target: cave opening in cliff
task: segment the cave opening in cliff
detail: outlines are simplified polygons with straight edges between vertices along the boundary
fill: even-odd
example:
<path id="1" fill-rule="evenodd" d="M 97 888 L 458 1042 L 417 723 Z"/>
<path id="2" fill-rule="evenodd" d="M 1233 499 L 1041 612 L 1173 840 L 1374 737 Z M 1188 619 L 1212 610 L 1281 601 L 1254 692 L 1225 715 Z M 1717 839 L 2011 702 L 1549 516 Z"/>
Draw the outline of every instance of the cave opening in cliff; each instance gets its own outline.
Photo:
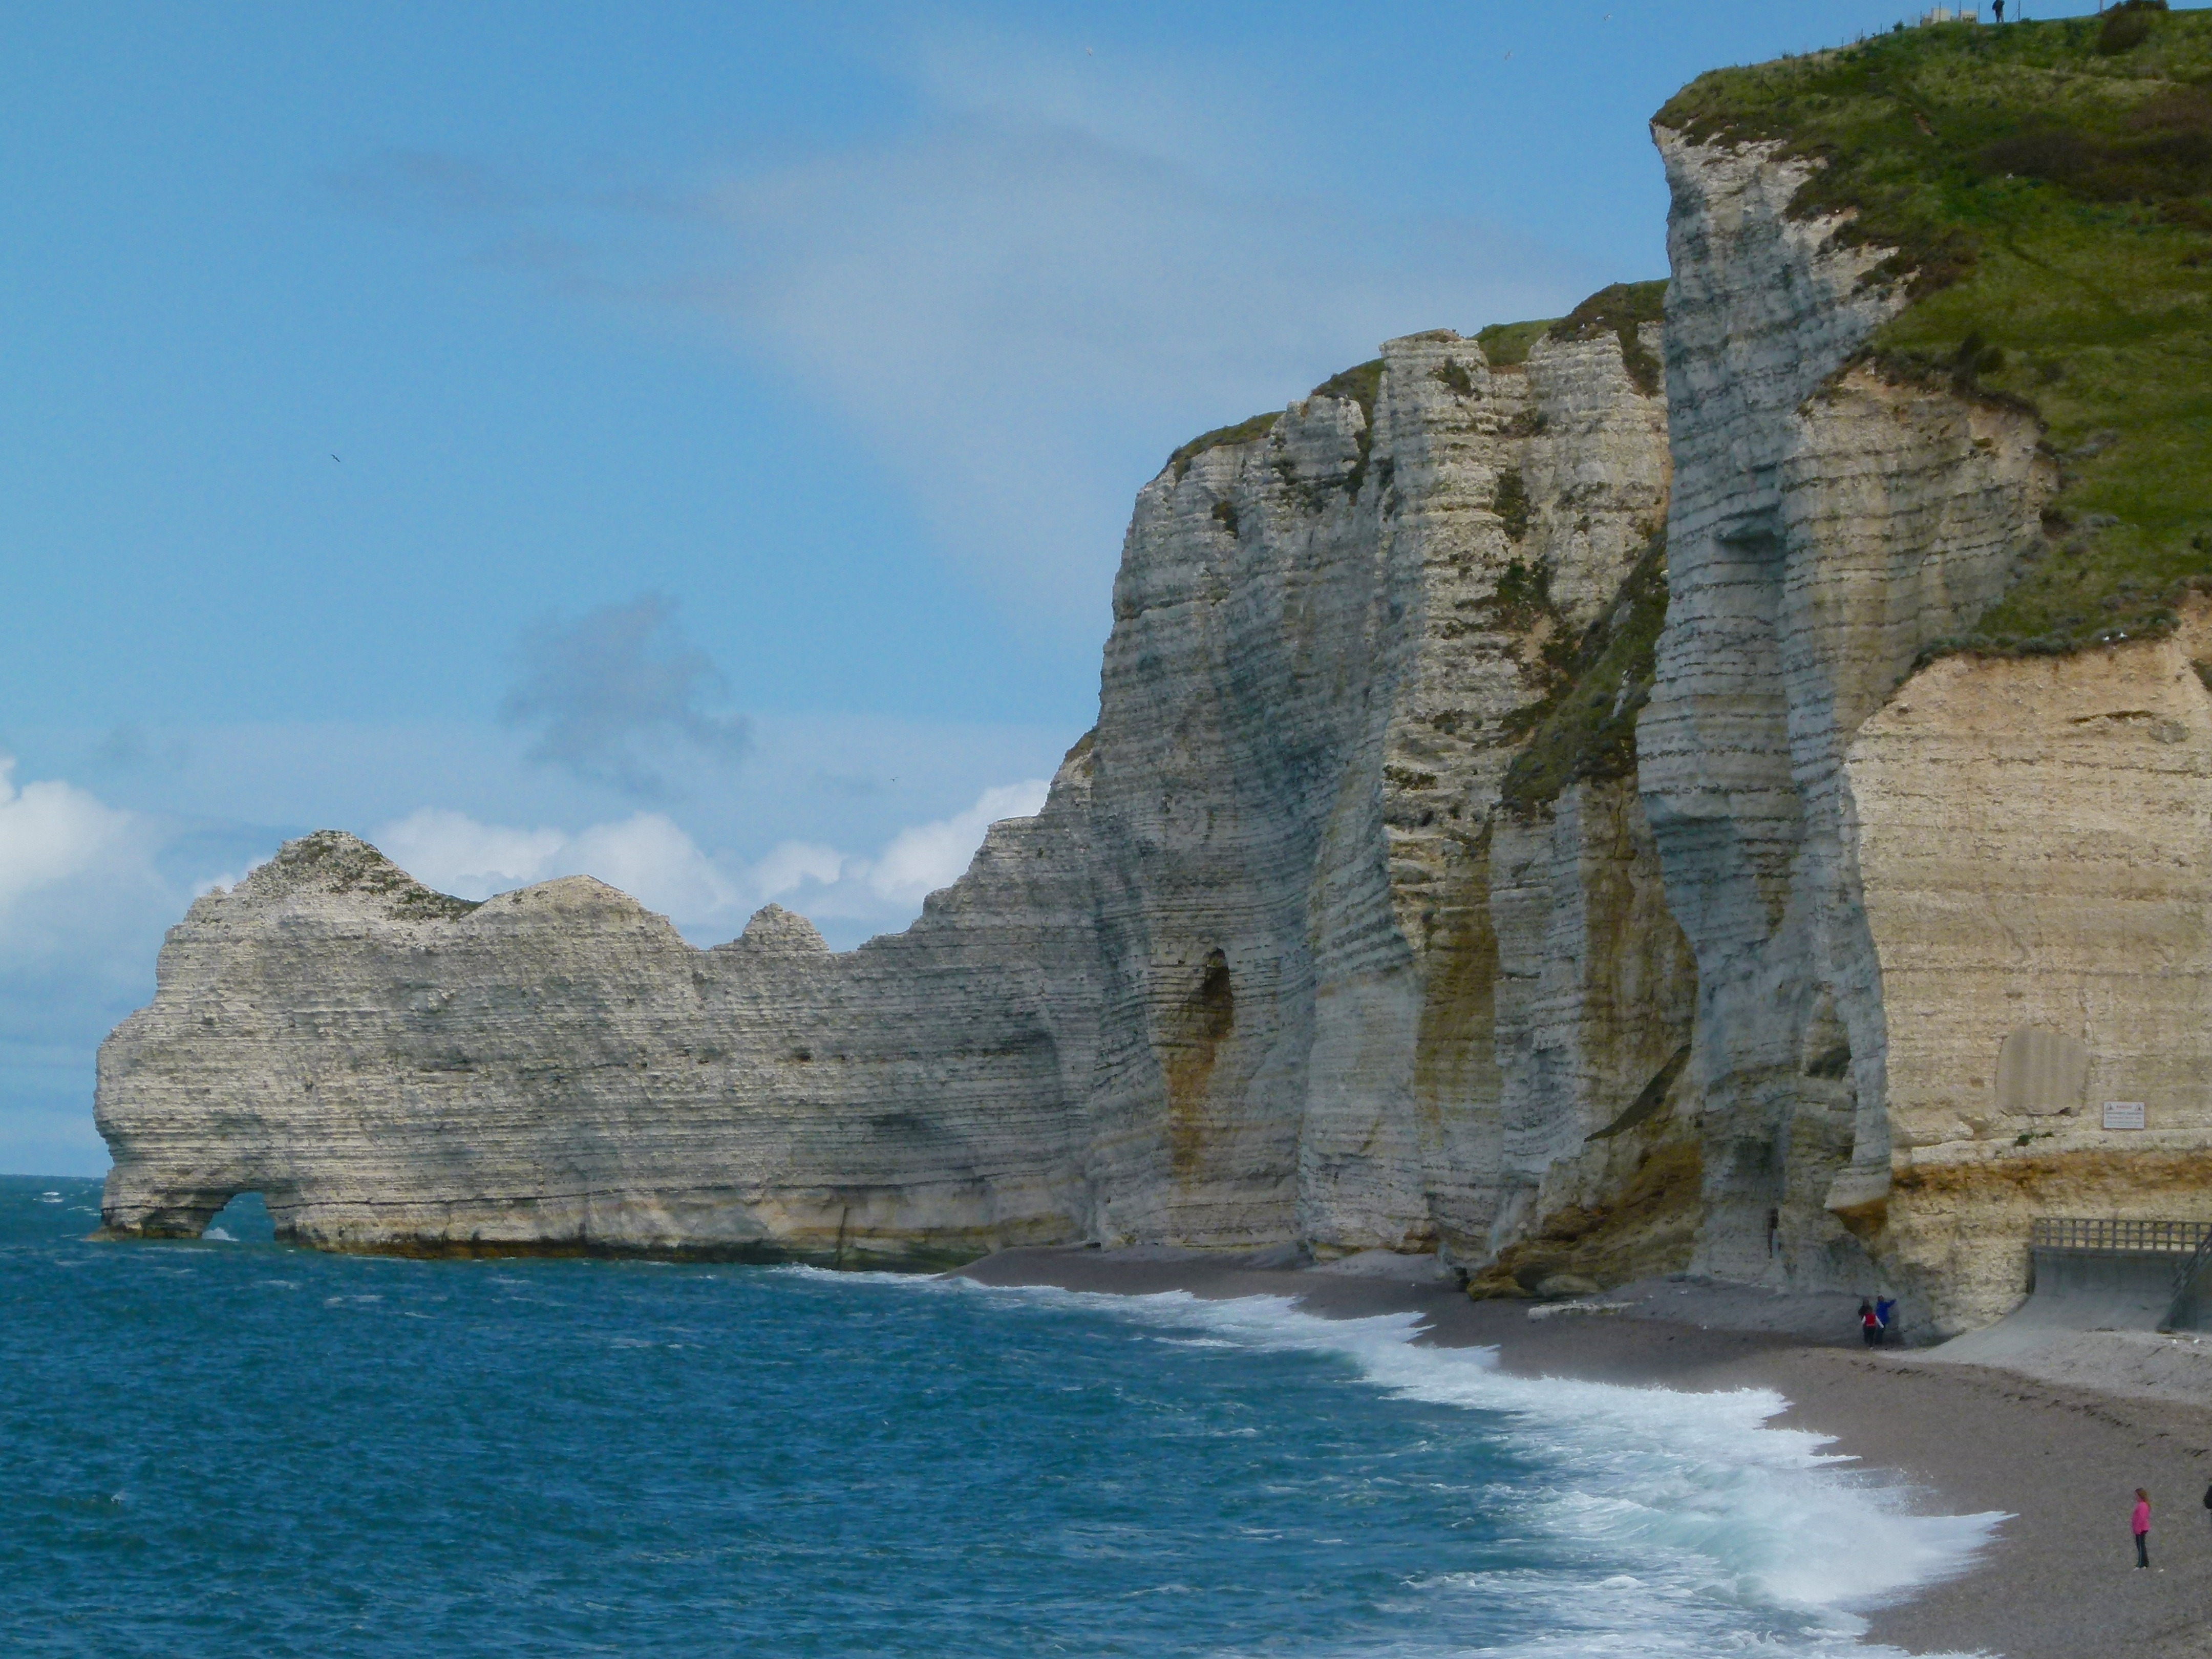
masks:
<path id="1" fill-rule="evenodd" d="M 210 1241 L 251 1243 L 266 1243 L 275 1242 L 275 1224 L 262 1194 L 257 1191 L 246 1191 L 233 1195 L 202 1231 L 201 1237 Z"/>
<path id="2" fill-rule="evenodd" d="M 1178 1181 L 1194 1178 L 1202 1151 L 1206 1124 L 1205 1109 L 1218 1048 L 1234 1030 L 1236 1017 L 1234 989 L 1225 953 L 1218 947 L 1207 951 L 1197 985 L 1176 1012 L 1164 1036 L 1164 1068 L 1168 1101 L 1168 1137 L 1171 1166 Z"/>

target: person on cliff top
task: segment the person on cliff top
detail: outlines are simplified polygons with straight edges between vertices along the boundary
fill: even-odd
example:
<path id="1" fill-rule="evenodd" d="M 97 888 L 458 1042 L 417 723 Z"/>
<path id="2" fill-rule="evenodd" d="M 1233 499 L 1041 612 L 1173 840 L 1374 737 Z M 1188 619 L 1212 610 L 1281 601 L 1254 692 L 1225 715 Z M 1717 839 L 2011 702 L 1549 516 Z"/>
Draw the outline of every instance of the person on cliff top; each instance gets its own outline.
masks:
<path id="1" fill-rule="evenodd" d="M 2151 1507 L 2146 1489 L 2137 1488 L 2136 1492 L 2136 1502 L 2132 1513 L 2131 1528 L 2136 1551 L 2138 1569 L 2148 1569 L 2147 1541 L 2151 1522 Z"/>
<path id="2" fill-rule="evenodd" d="M 1881 1329 L 1879 1319 L 1872 1304 L 1863 1298 L 1859 1311 L 1859 1319 L 1864 1345 L 1869 1347 L 1876 1346 L 1880 1340 Z"/>

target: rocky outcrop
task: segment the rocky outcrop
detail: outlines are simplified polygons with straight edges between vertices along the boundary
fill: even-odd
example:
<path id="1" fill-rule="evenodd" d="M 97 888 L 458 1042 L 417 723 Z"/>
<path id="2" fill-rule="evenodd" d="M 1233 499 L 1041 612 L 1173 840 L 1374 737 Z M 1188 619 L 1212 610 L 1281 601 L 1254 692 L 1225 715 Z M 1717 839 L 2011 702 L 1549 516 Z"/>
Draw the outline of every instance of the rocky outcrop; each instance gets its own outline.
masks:
<path id="1" fill-rule="evenodd" d="M 2022 413 L 1886 383 L 1852 359 L 1902 298 L 1861 281 L 1887 252 L 1845 246 L 1835 221 L 1794 218 L 1788 209 L 1811 164 L 1778 161 L 1770 147 L 1697 147 L 1660 131 L 1674 194 L 1668 371 L 1677 483 L 1669 525 L 1669 605 L 1652 698 L 1638 732 L 1642 785 L 1674 915 L 1696 949 L 1701 1007 L 1691 1080 L 1704 1121 L 1705 1206 L 1698 1263 L 1730 1277 L 1824 1286 L 1871 1285 L 1877 1268 L 1843 1221 L 1887 1177 L 1887 1030 L 1881 977 L 1846 826 L 1845 745 L 1933 641 L 1963 630 L 2040 547 L 2039 433 Z"/>
<path id="2" fill-rule="evenodd" d="M 1586 939 L 1592 981 L 1619 980 L 1607 953 L 1637 957 L 1627 1000 L 1571 1037 L 1589 1054 L 1545 1093 L 1595 1124 L 1619 1113 L 1680 1036 L 1686 992 L 1638 977 L 1668 955 L 1638 933 L 1657 886 L 1631 798 L 1616 788 L 1593 816 L 1591 878 L 1560 890 L 1574 919 L 1551 924 L 1524 900 L 1503 934 L 1491 919 L 1491 819 L 1501 779 L 1571 643 L 1602 610 L 1663 516 L 1669 469 L 1662 399 L 1635 384 L 1614 334 L 1544 341 L 1521 367 L 1492 369 L 1474 342 L 1441 332 L 1408 337 L 1280 414 L 1184 449 L 1139 495 L 1116 586 L 1097 728 L 1071 752 L 1039 817 L 996 824 L 971 869 L 905 933 L 832 955 L 806 922 L 770 906 L 732 944 L 700 952 L 627 898 L 587 880 L 557 881 L 472 908 L 426 891 L 357 841 L 328 833 L 293 844 L 234 891 L 201 899 L 164 946 L 159 994 L 104 1047 L 97 1115 L 115 1157 L 104 1216 L 115 1234 L 194 1233 L 234 1192 L 259 1190 L 288 1236 L 336 1249 L 771 1251 L 835 1260 L 944 1260 L 1012 1243 L 1076 1238 L 1490 1253 L 1502 1193 L 1540 1175 L 1526 1128 L 1501 1110 L 1496 1010 L 1499 939 L 1526 926 Z M 1632 1032 L 1646 988 L 1658 1036 Z"/>
<path id="3" fill-rule="evenodd" d="M 2040 514 L 2057 483 L 2033 415 L 2017 404 L 1886 379 L 1858 349 L 1902 298 L 1860 279 L 1887 251 L 1846 246 L 1836 222 L 1790 216 L 1806 168 L 1760 147 L 1698 147 L 1660 133 L 1674 191 L 1668 367 L 1676 483 L 1669 526 L 1669 605 L 1652 697 L 1638 731 L 1641 785 L 1673 914 L 1694 946 L 1699 1002 L 1688 1083 L 1699 1116 L 1704 1188 L 1695 1261 L 1717 1274 L 1801 1287 L 1900 1290 L 1909 1329 L 1946 1334 L 2002 1316 L 2026 1292 L 2028 1224 L 2039 1214 L 2212 1217 L 2212 1105 L 2190 1080 L 2203 1066 L 2204 725 L 2202 627 L 2068 658 L 1924 662 L 2051 550 Z M 2148 1130 L 2106 1130 L 2102 1099 L 2148 1102 Z"/>
<path id="4" fill-rule="evenodd" d="M 1094 1042 L 1096 971 L 1079 896 L 1088 889 L 1062 826 L 1079 815 L 1088 764 L 1079 755 L 1065 765 L 1042 816 L 995 826 L 969 876 L 905 934 L 834 957 L 805 921 L 771 907 L 731 944 L 702 952 L 630 898 L 587 878 L 562 878 L 471 906 L 428 892 L 358 840 L 328 832 L 291 843 L 231 892 L 203 896 L 163 946 L 157 1000 L 121 1025 L 101 1050 L 98 1118 L 116 1160 L 104 1200 L 105 1224 L 119 1234 L 195 1235 L 234 1193 L 260 1191 L 282 1234 L 322 1248 L 453 1253 L 543 1249 L 820 1255 L 884 1250 L 916 1261 L 964 1259 L 999 1243 L 1068 1237 L 1081 1212 L 1072 1133 Z"/>
<path id="5" fill-rule="evenodd" d="M 1621 1154 L 1645 1155 L 1652 1133 L 1674 1129 L 1674 1088 L 1691 1048 L 1697 981 L 1688 942 L 1668 910 L 1656 848 L 1632 781 L 1577 783 L 1563 793 L 1549 818 L 1501 819 L 1493 839 L 1492 903 L 1499 939 L 1497 1012 L 1504 1194 L 1492 1232 L 1498 1245 L 1529 1234 L 1534 1223 L 1565 1210 L 1594 1213 L 1626 1186 Z"/>

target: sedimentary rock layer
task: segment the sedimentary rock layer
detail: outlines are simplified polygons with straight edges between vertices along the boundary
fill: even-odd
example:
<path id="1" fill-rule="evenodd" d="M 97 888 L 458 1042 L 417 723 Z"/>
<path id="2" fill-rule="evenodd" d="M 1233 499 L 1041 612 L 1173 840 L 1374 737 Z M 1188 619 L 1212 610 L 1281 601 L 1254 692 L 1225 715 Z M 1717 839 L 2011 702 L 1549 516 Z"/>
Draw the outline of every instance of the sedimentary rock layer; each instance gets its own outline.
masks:
<path id="1" fill-rule="evenodd" d="M 2191 663 L 2212 655 L 2212 621 L 2199 609 L 2171 639 L 2130 642 L 2077 658 L 1938 661 L 1918 672 L 1858 732 L 1847 750 L 1850 823 L 1882 988 L 1887 1042 L 1887 1182 L 1853 1216 L 1944 1330 L 1984 1323 L 2017 1302 L 2031 1221 L 2039 1215 L 2115 1215 L 2212 1221 L 2212 697 Z M 2078 1066 L 2038 1068 L 2008 1063 L 2033 1046 L 2078 1056 Z M 2107 1128 L 2105 1102 L 2124 1103 L 2118 1120 L 2142 1128 Z"/>
<path id="2" fill-rule="evenodd" d="M 1788 209 L 1810 164 L 1778 162 L 1767 147 L 1694 147 L 1659 134 L 1674 190 L 1669 388 L 1677 480 L 1669 528 L 1669 606 L 1654 693 L 1638 733 L 1643 785 L 1675 915 L 1698 952 L 1700 1036 L 1691 1079 L 1705 1123 L 1707 1217 L 1700 1259 L 1722 1273 L 1847 1285 L 1867 1281 L 1872 1266 L 1826 1207 L 1830 1185 L 1856 1147 L 1862 1167 L 1881 1163 L 1885 1046 L 1881 984 L 1841 828 L 1843 745 L 1932 641 L 1959 630 L 2009 581 L 2018 560 L 2038 544 L 2035 429 L 2024 416 L 1892 387 L 1845 365 L 1901 299 L 1860 281 L 1885 252 L 1842 246 L 1834 222 L 1792 218 Z"/>
<path id="3" fill-rule="evenodd" d="M 1673 914 L 1695 948 L 1699 1005 L 1687 1086 L 1700 1119 L 1705 1184 L 1696 1260 L 1713 1273 L 1802 1287 L 1897 1288 L 1921 1330 L 1951 1332 L 2004 1313 L 2026 1291 L 2027 1229 L 2034 1214 L 2206 1215 L 2212 1122 L 2186 1084 L 2204 1040 L 2202 912 L 2207 790 L 2197 744 L 2206 700 L 2184 638 L 2056 659 L 1917 664 L 1930 647 L 1960 634 L 2051 546 L 2040 515 L 2056 480 L 2033 415 L 2015 403 L 1886 380 L 1858 351 L 1902 295 L 1861 280 L 1887 251 L 1847 246 L 1836 221 L 1793 217 L 1789 206 L 1810 163 L 1779 161 L 1770 147 L 1693 146 L 1660 132 L 1674 196 L 1668 364 L 1676 482 L 1669 527 L 1669 605 L 1653 694 L 1638 732 L 1642 788 Z M 2030 1125 L 1998 1099 L 2000 1066 L 2049 1071 L 2056 1062 L 2000 1054 L 2015 1030 L 2075 1046 L 2082 1079 L 2058 1117 Z M 2106 1131 L 2087 1103 L 2100 1091 L 2158 1099 L 2148 1134 Z"/>

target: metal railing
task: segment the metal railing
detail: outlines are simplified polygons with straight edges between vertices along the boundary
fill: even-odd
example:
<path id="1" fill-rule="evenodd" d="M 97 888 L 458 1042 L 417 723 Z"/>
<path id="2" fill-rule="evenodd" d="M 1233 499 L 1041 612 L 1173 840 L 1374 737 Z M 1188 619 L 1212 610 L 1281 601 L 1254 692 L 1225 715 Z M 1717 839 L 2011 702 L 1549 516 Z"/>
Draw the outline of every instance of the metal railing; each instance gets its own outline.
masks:
<path id="1" fill-rule="evenodd" d="M 2031 1244 L 2034 1248 L 2136 1253 L 2153 1253 L 2193 1256 L 2212 1241 L 2212 1222 L 2107 1218 L 2044 1218 L 2033 1222 Z"/>
<path id="2" fill-rule="evenodd" d="M 2199 1288 L 2201 1278 L 2212 1258 L 2212 1231 L 2209 1232 L 2176 1273 L 2172 1301 L 2161 1328 L 2167 1330 L 2194 1328 L 2199 1322 L 2203 1299 Z"/>

